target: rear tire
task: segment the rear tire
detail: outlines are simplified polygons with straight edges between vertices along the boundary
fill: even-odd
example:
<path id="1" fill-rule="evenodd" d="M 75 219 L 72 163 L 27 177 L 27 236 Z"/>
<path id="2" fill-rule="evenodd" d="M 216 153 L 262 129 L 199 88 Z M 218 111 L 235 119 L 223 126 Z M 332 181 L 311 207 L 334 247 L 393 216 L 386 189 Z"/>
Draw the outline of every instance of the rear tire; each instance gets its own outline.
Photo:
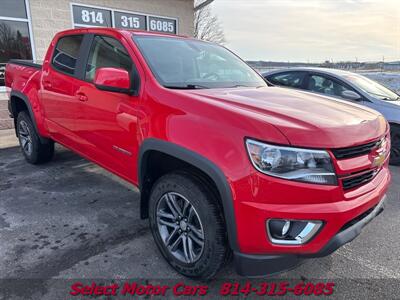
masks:
<path id="1" fill-rule="evenodd" d="M 38 164 L 47 162 L 51 160 L 54 154 L 54 141 L 49 140 L 44 143 L 42 143 L 30 117 L 25 111 L 21 111 L 18 115 L 16 124 L 20 146 L 23 154 L 26 160 L 27 161 L 32 164 Z"/>
<path id="2" fill-rule="evenodd" d="M 183 275 L 191 278 L 209 280 L 217 273 L 227 260 L 230 252 L 227 246 L 227 242 L 225 225 L 218 202 L 213 193 L 196 177 L 189 173 L 178 172 L 165 175 L 156 182 L 152 189 L 149 202 L 149 218 L 151 230 L 155 241 L 161 253 L 170 265 L 177 271 Z"/>
<path id="3" fill-rule="evenodd" d="M 392 165 L 399 166 L 400 164 L 400 126 L 391 124 L 391 145 L 390 164 Z"/>

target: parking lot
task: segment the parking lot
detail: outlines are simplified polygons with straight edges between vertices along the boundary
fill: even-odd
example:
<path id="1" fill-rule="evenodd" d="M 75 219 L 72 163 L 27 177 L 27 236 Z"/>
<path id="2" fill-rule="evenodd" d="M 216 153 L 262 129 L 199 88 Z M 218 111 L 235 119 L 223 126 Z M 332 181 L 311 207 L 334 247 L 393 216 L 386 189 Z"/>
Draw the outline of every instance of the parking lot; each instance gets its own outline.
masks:
<path id="1" fill-rule="evenodd" d="M 111 279 L 142 278 L 187 280 L 180 276 L 164 261 L 153 242 L 147 221 L 139 219 L 139 194 L 136 188 L 124 182 L 108 172 L 67 150 L 57 145 L 55 159 L 46 165 L 33 166 L 26 163 L 17 145 L 17 141 L 12 130 L 1 130 L 0 138 L 0 279 L 12 278 L 23 279 L 41 279 L 41 288 L 34 291 L 39 298 L 53 299 L 51 288 L 45 281 L 56 278 L 62 279 L 95 278 Z M 309 260 L 295 270 L 282 274 L 277 278 L 289 278 L 305 280 L 315 278 L 337 280 L 352 283 L 367 295 L 382 289 L 382 298 L 391 298 L 393 291 L 386 286 L 394 279 L 400 281 L 400 242 L 398 229 L 400 225 L 400 167 L 392 167 L 393 179 L 385 211 L 368 225 L 356 240 L 346 245 L 331 256 L 320 259 Z M 235 273 L 231 263 L 218 275 L 218 279 L 240 279 Z M 13 290 L 11 296 L 25 300 L 31 293 L 21 290 Z M 372 287 L 365 279 L 377 279 Z M 355 291 L 350 288 L 343 295 L 349 296 Z"/>

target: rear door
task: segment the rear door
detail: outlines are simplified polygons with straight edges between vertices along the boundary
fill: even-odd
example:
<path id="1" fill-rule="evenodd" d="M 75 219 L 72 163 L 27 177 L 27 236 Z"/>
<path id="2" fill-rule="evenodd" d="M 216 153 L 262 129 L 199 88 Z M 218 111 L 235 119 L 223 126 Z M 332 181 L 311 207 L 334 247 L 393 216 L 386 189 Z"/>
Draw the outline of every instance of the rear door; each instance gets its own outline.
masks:
<path id="1" fill-rule="evenodd" d="M 79 112 L 79 117 L 77 121 L 77 132 L 81 143 L 80 147 L 88 157 L 123 177 L 131 179 L 136 177 L 136 170 L 138 147 L 138 120 L 140 100 L 140 95 L 130 95 L 122 93 L 103 91 L 96 88 L 93 82 L 96 69 L 103 67 L 123 68 L 131 74 L 131 82 L 139 83 L 136 66 L 128 50 L 129 44 L 122 45 L 120 37 L 106 35 L 92 35 L 92 42 L 87 54 L 87 61 L 85 71 L 81 78 L 75 81 L 73 89 L 75 93 L 81 97 Z"/>
<path id="2" fill-rule="evenodd" d="M 47 125 L 50 132 L 55 139 L 60 142 L 72 147 L 76 144 L 76 137 L 74 133 L 75 125 L 78 112 L 78 102 L 73 87 L 72 83 L 78 72 L 78 66 L 82 63 L 80 59 L 84 35 L 77 35 L 63 36 L 55 42 L 53 55 L 51 56 L 50 61 L 45 61 L 43 65 L 42 84 L 41 97 Z"/>

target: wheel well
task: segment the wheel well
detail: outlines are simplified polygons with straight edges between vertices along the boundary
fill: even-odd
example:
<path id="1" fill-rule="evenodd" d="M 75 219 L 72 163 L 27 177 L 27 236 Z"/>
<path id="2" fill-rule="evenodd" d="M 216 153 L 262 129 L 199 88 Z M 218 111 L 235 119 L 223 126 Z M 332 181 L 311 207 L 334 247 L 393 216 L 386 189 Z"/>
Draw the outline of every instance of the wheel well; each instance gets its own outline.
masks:
<path id="1" fill-rule="evenodd" d="M 17 123 L 16 125 L 18 114 L 22 111 L 27 111 L 29 114 L 29 110 L 27 106 L 27 105 L 24 100 L 16 96 L 12 96 L 10 100 L 11 102 L 11 111 L 14 121 L 14 126 L 16 133 L 17 136 L 18 134 L 17 127 Z"/>
<path id="2" fill-rule="evenodd" d="M 25 102 L 25 101 L 18 97 L 14 96 L 11 97 L 11 102 L 12 114 L 14 118 L 18 118 L 17 117 L 20 111 L 28 111 L 28 108 Z"/>
<path id="3" fill-rule="evenodd" d="M 176 171 L 181 171 L 192 174 L 194 176 L 212 192 L 218 201 L 222 214 L 223 210 L 221 199 L 221 196 L 213 179 L 200 169 L 182 160 L 159 151 L 152 150 L 145 153 L 142 165 L 140 166 L 141 170 L 141 177 L 142 177 L 140 189 L 141 193 L 141 218 L 144 219 L 148 218 L 148 203 L 152 187 L 159 178 L 168 173 Z"/>

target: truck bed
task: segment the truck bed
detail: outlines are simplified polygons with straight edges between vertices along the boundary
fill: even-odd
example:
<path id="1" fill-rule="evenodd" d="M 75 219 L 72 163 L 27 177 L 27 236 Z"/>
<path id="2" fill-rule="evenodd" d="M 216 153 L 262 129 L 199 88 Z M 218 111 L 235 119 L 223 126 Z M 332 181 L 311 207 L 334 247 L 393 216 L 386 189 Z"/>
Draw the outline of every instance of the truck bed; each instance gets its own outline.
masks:
<path id="1" fill-rule="evenodd" d="M 11 59 L 10 61 L 9 59 L 9 63 L 18 65 L 31 67 L 39 69 L 43 68 L 42 67 L 42 63 L 40 61 L 30 60 L 15 59 Z"/>
<path id="2" fill-rule="evenodd" d="M 30 104 L 38 100 L 38 91 L 40 88 L 40 81 L 42 69 L 42 64 L 38 62 L 30 60 L 25 60 L 13 59 L 8 62 L 5 69 L 5 81 L 6 91 L 9 97 L 11 97 L 11 90 L 15 93 L 20 93 L 28 97 L 30 101 L 34 101 Z"/>

